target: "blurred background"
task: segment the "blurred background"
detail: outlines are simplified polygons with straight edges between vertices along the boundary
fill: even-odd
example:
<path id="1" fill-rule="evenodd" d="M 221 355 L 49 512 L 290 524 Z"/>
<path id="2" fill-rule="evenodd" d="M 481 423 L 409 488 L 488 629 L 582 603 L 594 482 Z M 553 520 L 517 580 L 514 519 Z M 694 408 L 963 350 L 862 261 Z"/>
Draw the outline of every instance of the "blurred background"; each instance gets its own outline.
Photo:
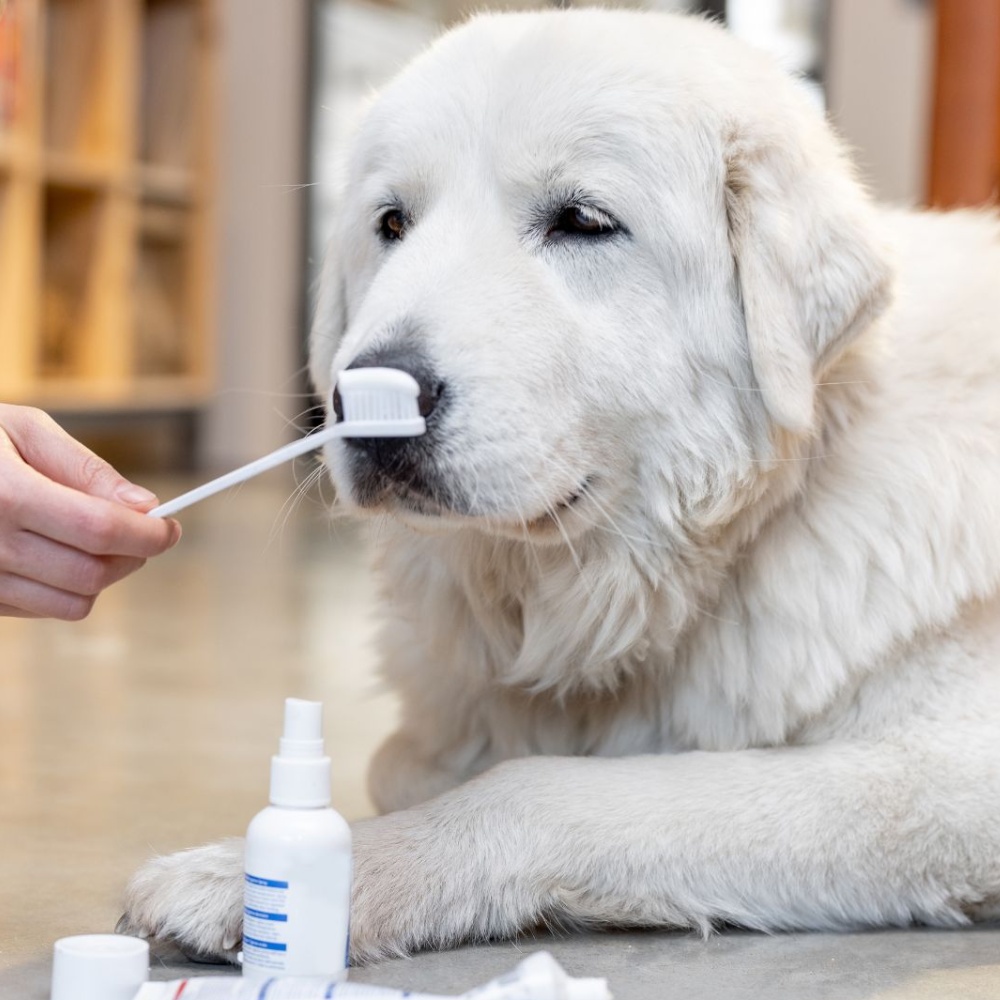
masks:
<path id="1" fill-rule="evenodd" d="M 99 452 L 165 499 L 211 474 L 260 456 L 309 426 L 312 401 L 303 369 L 311 296 L 336 199 L 341 158 L 361 102 L 442 29 L 464 17 L 470 0 L 0 0 L 0 400 L 42 406 Z M 149 856 L 240 833 L 263 800 L 285 695 L 323 700 L 337 807 L 351 819 L 372 813 L 364 777 L 372 751 L 395 726 L 397 703 L 378 687 L 373 641 L 378 603 L 365 538 L 343 521 L 330 523 L 313 482 L 318 469 L 313 459 L 183 512 L 184 539 L 176 548 L 102 596 L 88 620 L 74 624 L 0 618 L 0 997 L 46 997 L 50 942 L 62 934 L 109 930 L 119 915 L 124 881 Z M 865 179 L 879 198 L 914 206 L 995 202 L 1000 158 L 1000 0 L 732 0 L 709 3 L 648 0 L 660 9 L 702 11 L 783 61 L 853 146 Z M 749 956 L 768 946 L 757 940 L 738 946 Z"/>
<path id="2" fill-rule="evenodd" d="M 442 29 L 466 16 L 466 0 L 20 0 L 0 2 L 0 400 L 41 404 L 101 452 L 130 470 L 218 469 L 257 456 L 292 436 L 291 422 L 310 405 L 302 369 L 310 296 L 336 195 L 340 157 L 359 103 Z M 726 20 L 734 32 L 771 51 L 807 83 L 851 145 L 874 192 L 883 199 L 910 204 L 976 204 L 994 196 L 1000 152 L 1000 0 L 719 0 L 707 3 L 649 0 L 658 9 L 699 10 Z"/>

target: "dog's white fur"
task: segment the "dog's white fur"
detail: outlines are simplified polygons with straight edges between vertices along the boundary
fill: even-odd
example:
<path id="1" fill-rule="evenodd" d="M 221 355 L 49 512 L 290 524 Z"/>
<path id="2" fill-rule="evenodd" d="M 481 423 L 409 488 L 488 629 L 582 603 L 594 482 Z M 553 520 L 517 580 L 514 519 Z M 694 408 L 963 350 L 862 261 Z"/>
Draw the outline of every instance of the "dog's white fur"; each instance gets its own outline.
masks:
<path id="1" fill-rule="evenodd" d="M 441 40 L 387 89 L 363 122 L 313 341 L 313 378 L 325 396 L 337 372 L 364 351 L 410 335 L 433 355 L 452 394 L 435 462 L 461 502 L 432 512 L 399 490 L 381 496 L 380 565 L 386 587 L 385 674 L 403 695 L 403 724 L 373 762 L 371 790 L 385 816 L 355 826 L 354 960 L 514 932 L 537 923 L 814 929 L 893 924 L 956 925 L 1000 911 L 1000 393 L 1000 227 L 992 214 L 913 214 L 876 210 L 855 183 L 840 146 L 791 81 L 715 26 L 694 19 L 596 10 L 478 17 Z M 231 953 L 239 938 L 240 844 L 235 842 L 154 861 L 130 885 L 126 925 L 202 952 Z M 553 240 L 538 225 L 540 198 L 595 201 L 629 230 L 609 240 Z M 385 246 L 376 235 L 379 210 L 399 202 L 412 219 L 403 241 Z M 343 497 L 354 489 L 345 450 L 328 456 Z"/>

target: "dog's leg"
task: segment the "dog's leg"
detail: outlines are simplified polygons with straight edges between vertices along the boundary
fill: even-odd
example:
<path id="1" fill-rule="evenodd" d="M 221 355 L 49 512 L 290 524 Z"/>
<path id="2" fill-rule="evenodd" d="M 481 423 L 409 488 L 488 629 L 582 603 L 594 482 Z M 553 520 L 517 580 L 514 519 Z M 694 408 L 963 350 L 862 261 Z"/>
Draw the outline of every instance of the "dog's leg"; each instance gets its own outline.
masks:
<path id="1" fill-rule="evenodd" d="M 719 922 L 768 929 L 962 923 L 1000 898 L 1000 768 L 995 743 L 966 731 L 952 746 L 925 741 L 910 750 L 896 745 L 840 745 L 609 759 L 536 757 L 510 761 L 427 803 L 355 825 L 355 880 L 351 941 L 354 961 L 516 933 L 540 922 L 709 928 Z M 240 917 L 241 870 L 239 841 L 227 848 L 209 847 L 158 860 L 137 874 L 129 888 L 126 928 L 175 940 L 192 952 L 231 956 Z"/>
<path id="2" fill-rule="evenodd" d="M 356 876 L 352 936 L 353 954 L 362 959 L 510 934 L 539 923 L 694 927 L 704 930 L 724 922 L 765 929 L 964 923 L 983 903 L 1000 895 L 1000 776 L 995 749 L 963 739 L 958 746 L 909 750 L 891 745 L 841 745 L 616 759 L 530 758 L 508 762 L 425 805 L 360 824 L 356 829 Z"/>

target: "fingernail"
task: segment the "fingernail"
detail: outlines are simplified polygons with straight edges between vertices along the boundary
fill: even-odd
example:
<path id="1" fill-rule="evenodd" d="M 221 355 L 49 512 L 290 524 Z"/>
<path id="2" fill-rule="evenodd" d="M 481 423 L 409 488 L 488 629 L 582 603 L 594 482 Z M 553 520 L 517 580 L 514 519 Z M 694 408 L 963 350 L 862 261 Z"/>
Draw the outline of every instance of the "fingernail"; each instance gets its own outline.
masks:
<path id="1" fill-rule="evenodd" d="M 116 493 L 116 496 L 125 503 L 135 505 L 147 504 L 151 502 L 155 502 L 157 498 L 155 494 L 144 488 L 131 484 L 127 484 L 119 489 Z"/>

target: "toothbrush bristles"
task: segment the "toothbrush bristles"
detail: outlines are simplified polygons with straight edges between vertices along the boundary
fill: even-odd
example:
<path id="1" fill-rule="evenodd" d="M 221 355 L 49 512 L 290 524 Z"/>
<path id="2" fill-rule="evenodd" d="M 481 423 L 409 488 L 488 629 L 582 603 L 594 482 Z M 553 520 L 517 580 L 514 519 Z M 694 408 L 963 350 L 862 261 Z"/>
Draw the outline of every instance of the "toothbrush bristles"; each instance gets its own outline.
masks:
<path id="1" fill-rule="evenodd" d="M 408 373 L 396 369 L 382 368 L 362 368 L 344 370 L 337 381 L 341 400 L 344 425 L 360 422 L 411 420 L 420 416 L 418 403 L 419 385 Z"/>
<path id="2" fill-rule="evenodd" d="M 392 391 L 355 391 L 342 392 L 342 397 L 345 422 L 359 420 L 404 419 L 418 412 L 412 398 Z"/>

